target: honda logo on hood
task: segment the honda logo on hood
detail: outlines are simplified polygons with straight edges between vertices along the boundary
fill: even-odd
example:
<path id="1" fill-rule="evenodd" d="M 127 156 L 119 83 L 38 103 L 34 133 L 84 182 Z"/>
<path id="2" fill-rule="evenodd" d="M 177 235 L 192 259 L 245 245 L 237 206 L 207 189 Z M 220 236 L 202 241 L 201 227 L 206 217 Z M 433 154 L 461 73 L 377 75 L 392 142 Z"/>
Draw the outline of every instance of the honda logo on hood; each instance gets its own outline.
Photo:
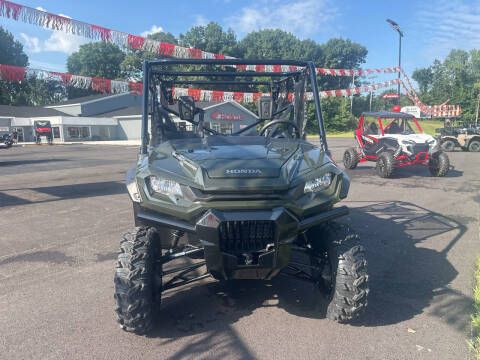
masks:
<path id="1" fill-rule="evenodd" d="M 226 169 L 225 171 L 225 175 L 234 176 L 259 176 L 263 175 L 261 169 L 247 168 L 240 168 L 236 169 Z"/>

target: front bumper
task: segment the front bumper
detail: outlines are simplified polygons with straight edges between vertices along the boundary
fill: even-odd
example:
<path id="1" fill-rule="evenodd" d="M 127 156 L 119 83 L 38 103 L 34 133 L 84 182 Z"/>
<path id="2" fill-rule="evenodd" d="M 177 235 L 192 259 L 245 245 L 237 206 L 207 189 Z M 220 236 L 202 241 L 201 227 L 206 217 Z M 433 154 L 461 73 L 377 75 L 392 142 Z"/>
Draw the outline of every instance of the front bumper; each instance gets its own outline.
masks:
<path id="1" fill-rule="evenodd" d="M 139 206 L 136 210 L 136 221 L 142 224 L 179 230 L 192 234 L 203 245 L 207 268 L 214 277 L 221 279 L 270 279 L 289 263 L 291 244 L 296 241 L 298 234 L 322 223 L 348 214 L 347 206 L 344 206 L 325 211 L 303 219 L 298 219 L 289 211 L 282 207 L 277 207 L 270 210 L 230 211 L 208 210 L 193 224 L 150 211 Z M 241 226 L 251 226 L 247 229 L 255 228 L 253 224 L 271 224 L 274 233 L 267 235 L 245 235 Z M 224 230 L 227 223 L 232 225 L 231 232 L 237 231 L 237 234 L 231 234 L 229 239 L 225 240 Z M 242 242 L 242 246 L 234 246 L 225 252 L 225 241 L 233 242 L 237 241 Z"/>
<path id="2" fill-rule="evenodd" d="M 402 154 L 395 158 L 395 161 L 394 166 L 397 167 L 404 167 L 414 165 L 424 165 L 428 164 L 429 158 L 430 156 L 428 152 L 419 152 L 419 153 L 409 156 Z"/>

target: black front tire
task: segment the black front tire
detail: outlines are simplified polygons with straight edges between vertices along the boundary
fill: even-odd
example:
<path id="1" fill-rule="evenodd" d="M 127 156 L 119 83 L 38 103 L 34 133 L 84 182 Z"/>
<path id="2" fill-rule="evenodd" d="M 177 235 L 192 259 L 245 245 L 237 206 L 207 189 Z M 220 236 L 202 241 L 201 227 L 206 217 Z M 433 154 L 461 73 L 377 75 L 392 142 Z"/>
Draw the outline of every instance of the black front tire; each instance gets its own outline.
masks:
<path id="1" fill-rule="evenodd" d="M 343 158 L 343 163 L 345 168 L 348 169 L 352 169 L 356 168 L 359 162 L 359 156 L 356 150 L 352 147 L 347 149 L 344 153 Z"/>
<path id="2" fill-rule="evenodd" d="M 367 263 L 364 247 L 360 243 L 360 237 L 350 229 L 348 225 L 333 222 L 316 229 L 313 234 L 315 238 L 312 242 L 312 247 L 317 257 L 327 254 L 327 261 L 329 265 L 330 281 L 324 282 L 324 275 L 322 274 L 319 283 L 321 289 L 327 292 L 329 302 L 327 308 L 326 314 L 327 318 L 338 322 L 345 323 L 357 318 L 365 311 L 368 303 L 367 299 L 369 290 L 368 286 Z"/>
<path id="3" fill-rule="evenodd" d="M 117 321 L 124 330 L 138 334 L 145 334 L 153 329 L 156 311 L 160 303 L 161 289 L 161 269 L 157 262 L 160 252 L 158 233 L 152 228 L 136 227 L 133 231 L 126 233 L 121 242 L 117 266 L 114 278 L 115 291 L 114 296 L 116 304 Z"/>
<path id="4" fill-rule="evenodd" d="M 394 157 L 392 153 L 390 152 L 382 152 L 379 156 L 377 160 L 376 167 L 376 171 L 379 176 L 383 178 L 388 178 L 392 176 L 394 168 Z"/>
<path id="5" fill-rule="evenodd" d="M 480 141 L 476 140 L 471 140 L 468 146 L 468 151 L 473 152 L 480 152 Z"/>
<path id="6" fill-rule="evenodd" d="M 431 156 L 428 164 L 429 170 L 432 176 L 437 177 L 442 177 L 446 175 L 450 167 L 449 159 L 447 154 L 443 152 L 439 152 L 432 155 Z"/>
<path id="7" fill-rule="evenodd" d="M 456 145 L 454 141 L 450 140 L 445 140 L 447 141 L 442 142 L 441 147 L 444 151 L 449 152 L 451 152 L 455 150 Z"/>

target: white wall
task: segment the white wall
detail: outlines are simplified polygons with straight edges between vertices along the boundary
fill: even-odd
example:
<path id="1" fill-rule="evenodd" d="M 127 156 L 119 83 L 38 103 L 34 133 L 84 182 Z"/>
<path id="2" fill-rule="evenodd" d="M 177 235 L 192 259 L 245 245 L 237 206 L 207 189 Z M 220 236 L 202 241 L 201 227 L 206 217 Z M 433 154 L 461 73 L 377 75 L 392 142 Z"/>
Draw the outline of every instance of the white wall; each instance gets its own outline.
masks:
<path id="1" fill-rule="evenodd" d="M 130 117 L 126 116 L 124 117 L 117 117 L 116 120 L 118 121 L 117 136 L 119 140 L 137 140 L 141 139 L 141 116 L 132 116 Z"/>

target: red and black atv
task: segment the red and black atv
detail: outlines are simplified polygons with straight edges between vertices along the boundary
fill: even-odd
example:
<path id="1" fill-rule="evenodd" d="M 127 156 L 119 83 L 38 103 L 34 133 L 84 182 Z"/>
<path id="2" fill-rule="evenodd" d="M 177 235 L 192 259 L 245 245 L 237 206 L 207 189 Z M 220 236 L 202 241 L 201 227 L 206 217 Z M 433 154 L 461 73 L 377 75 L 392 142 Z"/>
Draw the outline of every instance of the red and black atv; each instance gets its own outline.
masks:
<path id="1" fill-rule="evenodd" d="M 438 177 L 445 176 L 450 167 L 448 155 L 443 152 L 435 138 L 424 133 L 418 121 L 413 115 L 400 112 L 380 111 L 382 112 L 366 112 L 361 115 L 357 128 L 353 134 L 358 146 L 349 148 L 344 152 L 343 161 L 345 168 L 353 169 L 361 162 L 371 161 L 376 162 L 376 171 L 379 176 L 385 178 L 390 177 L 395 169 L 418 164 L 428 166 L 431 174 Z"/>
<path id="2" fill-rule="evenodd" d="M 35 140 L 36 144 L 41 144 L 41 139 L 43 135 L 46 139 L 48 144 L 51 145 L 53 142 L 53 136 L 52 129 L 50 121 L 46 120 L 38 120 L 34 122 Z"/>

